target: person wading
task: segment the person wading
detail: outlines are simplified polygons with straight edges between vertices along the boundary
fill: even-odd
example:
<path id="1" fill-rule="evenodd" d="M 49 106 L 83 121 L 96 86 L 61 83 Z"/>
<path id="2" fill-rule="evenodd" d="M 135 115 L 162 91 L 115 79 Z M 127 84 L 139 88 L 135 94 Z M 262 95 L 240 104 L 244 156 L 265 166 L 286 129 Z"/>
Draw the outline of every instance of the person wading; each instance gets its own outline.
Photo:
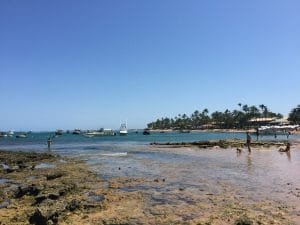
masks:
<path id="1" fill-rule="evenodd" d="M 49 137 L 47 141 L 48 149 L 50 152 L 50 149 L 52 142 L 51 138 Z"/>

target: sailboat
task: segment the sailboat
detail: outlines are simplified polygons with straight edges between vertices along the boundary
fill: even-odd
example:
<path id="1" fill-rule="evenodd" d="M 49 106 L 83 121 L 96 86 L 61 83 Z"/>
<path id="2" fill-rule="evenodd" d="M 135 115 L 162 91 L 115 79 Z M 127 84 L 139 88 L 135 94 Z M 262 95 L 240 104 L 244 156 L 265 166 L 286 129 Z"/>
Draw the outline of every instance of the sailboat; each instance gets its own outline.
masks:
<path id="1" fill-rule="evenodd" d="M 122 123 L 120 127 L 119 134 L 122 136 L 124 136 L 128 134 L 127 125 L 127 123 Z"/>

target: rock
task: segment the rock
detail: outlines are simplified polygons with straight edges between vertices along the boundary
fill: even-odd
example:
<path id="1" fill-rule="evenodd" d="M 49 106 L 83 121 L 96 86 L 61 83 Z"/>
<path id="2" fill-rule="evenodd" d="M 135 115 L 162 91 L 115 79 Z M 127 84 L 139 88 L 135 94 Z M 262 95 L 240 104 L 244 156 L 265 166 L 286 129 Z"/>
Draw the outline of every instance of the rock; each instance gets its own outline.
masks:
<path id="1" fill-rule="evenodd" d="M 16 198 L 20 198 L 24 196 L 24 195 L 28 195 L 35 196 L 39 194 L 41 190 L 34 185 L 30 185 L 32 186 L 25 186 L 23 187 L 19 186 L 17 192 L 16 190 L 15 196 Z"/>
<path id="2" fill-rule="evenodd" d="M 60 194 L 58 193 L 43 193 L 45 194 L 41 194 L 35 197 L 35 201 L 34 205 L 40 204 L 41 203 L 45 200 L 47 199 L 54 200 L 58 200 L 60 198 Z"/>
<path id="3" fill-rule="evenodd" d="M 0 204 L 0 209 L 5 208 L 7 208 L 9 206 L 10 202 L 9 201 L 5 201 L 1 203 Z M 1 221 L 0 223 L 1 225 Z"/>
<path id="4" fill-rule="evenodd" d="M 159 180 L 158 179 L 154 179 L 154 182 L 159 182 Z"/>
<path id="5" fill-rule="evenodd" d="M 242 216 L 244 217 L 240 217 L 240 218 L 236 220 L 234 224 L 237 225 L 251 225 L 254 223 L 246 216 Z"/>
<path id="6" fill-rule="evenodd" d="M 77 185 L 75 184 L 66 184 L 61 188 L 63 189 L 59 190 L 59 195 L 62 196 L 63 196 L 71 192 L 72 192 L 72 191 L 77 189 Z"/>
<path id="7" fill-rule="evenodd" d="M 37 208 L 36 208 L 35 212 L 30 216 L 29 221 L 31 224 L 44 225 L 52 224 L 56 224 L 58 223 L 59 215 L 66 210 L 68 204 L 63 201 L 56 201 L 48 199 L 47 199 Z"/>
<path id="8" fill-rule="evenodd" d="M 60 195 L 59 193 L 50 193 L 48 196 L 48 198 L 52 200 L 56 200 L 59 199 Z"/>
<path id="9" fill-rule="evenodd" d="M 65 174 L 61 173 L 56 173 L 52 174 L 47 174 L 46 176 L 47 180 L 53 180 L 61 177 Z"/>
<path id="10" fill-rule="evenodd" d="M 43 225 L 47 225 L 48 218 L 46 212 L 43 211 L 38 208 L 37 208 L 33 215 L 29 218 L 29 220 L 30 224 Z"/>
<path id="11" fill-rule="evenodd" d="M 45 198 L 46 200 L 48 196 L 44 195 L 40 195 L 36 197 L 35 196 L 35 201 L 34 205 L 39 204 L 45 200 Z"/>
<path id="12" fill-rule="evenodd" d="M 75 211 L 77 209 L 81 208 L 81 205 L 79 201 L 74 199 L 67 205 L 66 209 L 68 209 L 70 211 Z"/>

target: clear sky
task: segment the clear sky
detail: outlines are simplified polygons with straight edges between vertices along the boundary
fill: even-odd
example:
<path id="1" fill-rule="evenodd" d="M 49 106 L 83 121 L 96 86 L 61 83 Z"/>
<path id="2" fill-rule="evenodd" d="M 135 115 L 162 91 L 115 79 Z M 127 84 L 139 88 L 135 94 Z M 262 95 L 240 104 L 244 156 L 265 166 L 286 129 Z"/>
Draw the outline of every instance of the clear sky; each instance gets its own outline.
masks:
<path id="1" fill-rule="evenodd" d="M 266 104 L 272 111 L 286 114 L 300 102 L 300 1 L 264 0 L 227 1 L 207 0 L 196 1 L 158 0 L 145 1 L 137 0 L 113 0 L 109 1 L 93 0 L 44 0 L 0 0 L 0 130 L 44 130 L 105 127 L 118 128 L 121 120 L 128 120 L 128 128 L 144 128 L 147 123 L 164 116 L 173 117 L 180 113 L 189 113 L 207 108 L 211 111 L 238 108 L 238 102 L 250 105 Z"/>

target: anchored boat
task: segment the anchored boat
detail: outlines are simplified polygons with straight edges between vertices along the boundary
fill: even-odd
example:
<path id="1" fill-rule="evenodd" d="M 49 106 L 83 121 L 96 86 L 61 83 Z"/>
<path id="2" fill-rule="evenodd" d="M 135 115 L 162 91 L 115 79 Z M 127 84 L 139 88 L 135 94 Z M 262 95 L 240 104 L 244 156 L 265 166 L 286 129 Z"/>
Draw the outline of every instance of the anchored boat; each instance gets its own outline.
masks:
<path id="1" fill-rule="evenodd" d="M 122 123 L 120 127 L 119 135 L 120 134 L 122 136 L 124 136 L 128 134 L 127 125 L 126 123 Z"/>

